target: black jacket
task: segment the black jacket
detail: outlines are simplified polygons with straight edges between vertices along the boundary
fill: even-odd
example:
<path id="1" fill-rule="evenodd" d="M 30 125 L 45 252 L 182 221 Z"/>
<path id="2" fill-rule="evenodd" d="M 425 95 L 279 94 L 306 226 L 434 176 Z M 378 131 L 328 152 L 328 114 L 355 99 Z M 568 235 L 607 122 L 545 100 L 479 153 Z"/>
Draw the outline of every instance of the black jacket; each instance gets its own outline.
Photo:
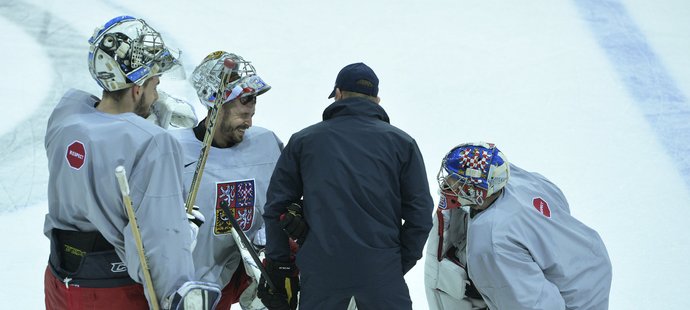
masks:
<path id="1" fill-rule="evenodd" d="M 389 118 L 381 106 L 363 98 L 356 97 L 336 101 L 325 109 L 322 121 L 293 135 L 280 156 L 268 189 L 264 218 L 266 222 L 267 241 L 266 254 L 274 261 L 287 261 L 289 257 L 287 236 L 280 228 L 278 220 L 290 202 L 304 198 L 304 215 L 310 229 L 305 241 L 297 256 L 297 264 L 303 277 L 320 278 L 314 282 L 325 287 L 351 287 L 383 281 L 388 277 L 409 271 L 422 256 L 423 247 L 432 226 L 433 205 L 422 156 L 414 139 L 401 130 L 389 124 Z"/>

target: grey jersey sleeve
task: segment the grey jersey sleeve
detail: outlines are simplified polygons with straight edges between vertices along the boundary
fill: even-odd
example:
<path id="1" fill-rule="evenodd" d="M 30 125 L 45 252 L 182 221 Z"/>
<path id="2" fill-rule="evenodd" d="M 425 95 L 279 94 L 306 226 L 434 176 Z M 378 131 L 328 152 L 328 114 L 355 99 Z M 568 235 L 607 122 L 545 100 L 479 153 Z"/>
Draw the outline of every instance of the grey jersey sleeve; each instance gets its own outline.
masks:
<path id="1" fill-rule="evenodd" d="M 165 132 L 154 137 L 131 171 L 129 178 L 131 196 L 148 261 L 155 290 L 159 300 L 171 294 L 183 283 L 192 278 L 194 272 L 190 249 L 191 241 L 190 229 L 184 209 L 182 195 L 182 176 L 181 171 L 182 163 L 180 145 Z M 129 268 L 130 276 L 144 283 L 139 260 L 129 222 L 123 231 L 125 245 L 126 261 Z"/>
<path id="2" fill-rule="evenodd" d="M 469 260 L 470 276 L 477 286 L 486 302 L 494 309 L 565 309 L 565 303 L 557 287 L 546 279 L 537 263 L 533 261 L 528 250 L 517 245 L 505 243 L 500 247 L 489 248 L 482 255 L 474 256 Z"/>

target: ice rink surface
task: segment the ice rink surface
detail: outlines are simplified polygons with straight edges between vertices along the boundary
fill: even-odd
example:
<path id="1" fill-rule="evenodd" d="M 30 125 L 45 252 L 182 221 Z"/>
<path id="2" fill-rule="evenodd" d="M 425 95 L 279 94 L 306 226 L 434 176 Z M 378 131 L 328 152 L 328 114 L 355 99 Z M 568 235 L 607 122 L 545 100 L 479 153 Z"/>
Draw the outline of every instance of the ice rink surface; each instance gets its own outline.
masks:
<path id="1" fill-rule="evenodd" d="M 48 175 L 43 140 L 47 118 L 63 93 L 72 87 L 100 94 L 86 67 L 87 41 L 97 26 L 120 14 L 144 18 L 166 38 L 166 43 L 183 51 L 183 58 L 188 74 L 207 53 L 222 49 L 244 56 L 273 88 L 258 103 L 254 124 L 274 130 L 285 143 L 294 132 L 320 120 L 338 70 L 349 63 L 363 61 L 372 67 L 381 79 L 379 95 L 392 123 L 415 137 L 424 156 L 432 193 L 436 193 L 436 176 L 442 156 L 457 143 L 481 140 L 495 142 L 512 163 L 544 175 L 562 188 L 576 217 L 599 232 L 606 243 L 614 270 L 610 309 L 690 309 L 690 264 L 686 264 L 690 251 L 690 111 L 690 21 L 690 4 L 685 0 L 636 0 L 432 1 L 352 0 L 339 4 L 317 0 L 293 1 L 107 1 L 1 0 L 0 5 L 0 64 L 4 71 L 0 78 L 0 237 L 3 245 L 0 249 L 0 299 L 21 303 L 23 309 L 43 308 L 43 273 L 48 255 L 48 240 L 42 233 Z M 406 277 L 416 310 L 427 309 L 423 283 L 423 260 Z M 185 81 L 163 81 L 159 89 L 198 104 Z"/>

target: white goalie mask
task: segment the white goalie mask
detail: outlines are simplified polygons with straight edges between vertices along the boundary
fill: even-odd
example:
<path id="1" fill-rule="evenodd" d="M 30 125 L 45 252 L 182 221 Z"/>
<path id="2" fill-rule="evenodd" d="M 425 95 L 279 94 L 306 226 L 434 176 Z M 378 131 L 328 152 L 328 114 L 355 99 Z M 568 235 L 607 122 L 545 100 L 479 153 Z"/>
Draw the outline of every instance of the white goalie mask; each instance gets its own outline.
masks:
<path id="1" fill-rule="evenodd" d="M 165 45 L 159 32 L 150 27 L 144 20 L 128 16 L 119 16 L 108 21 L 105 25 L 96 29 L 93 35 L 89 40 L 90 48 L 88 57 L 89 69 L 92 76 L 101 87 L 108 91 L 115 91 L 128 88 L 136 84 L 141 86 L 148 78 L 166 73 L 166 75 L 184 79 L 184 71 L 178 59 L 180 53 L 172 50 Z"/>
<path id="2" fill-rule="evenodd" d="M 214 106 L 219 90 L 225 59 L 229 59 L 233 61 L 235 65 L 230 76 L 230 83 L 228 83 L 223 91 L 223 103 L 236 99 L 237 97 L 258 96 L 270 90 L 271 86 L 264 82 L 256 73 L 254 66 L 248 61 L 237 55 L 223 51 L 216 51 L 206 56 L 202 62 L 196 67 L 191 76 L 190 82 L 194 88 L 201 103 L 210 108 Z"/>

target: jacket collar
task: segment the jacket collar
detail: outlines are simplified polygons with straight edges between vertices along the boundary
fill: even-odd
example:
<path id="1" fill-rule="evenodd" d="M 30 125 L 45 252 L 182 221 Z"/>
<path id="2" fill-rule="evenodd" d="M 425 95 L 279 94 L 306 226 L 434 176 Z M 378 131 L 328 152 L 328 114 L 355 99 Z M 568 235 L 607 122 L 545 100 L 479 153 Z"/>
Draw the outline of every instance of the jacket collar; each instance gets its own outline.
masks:
<path id="1" fill-rule="evenodd" d="M 383 108 L 378 104 L 364 98 L 354 97 L 348 98 L 336 101 L 326 108 L 323 113 L 323 121 L 337 117 L 344 116 L 364 116 L 377 118 L 388 123 L 390 123 L 389 117 Z"/>

